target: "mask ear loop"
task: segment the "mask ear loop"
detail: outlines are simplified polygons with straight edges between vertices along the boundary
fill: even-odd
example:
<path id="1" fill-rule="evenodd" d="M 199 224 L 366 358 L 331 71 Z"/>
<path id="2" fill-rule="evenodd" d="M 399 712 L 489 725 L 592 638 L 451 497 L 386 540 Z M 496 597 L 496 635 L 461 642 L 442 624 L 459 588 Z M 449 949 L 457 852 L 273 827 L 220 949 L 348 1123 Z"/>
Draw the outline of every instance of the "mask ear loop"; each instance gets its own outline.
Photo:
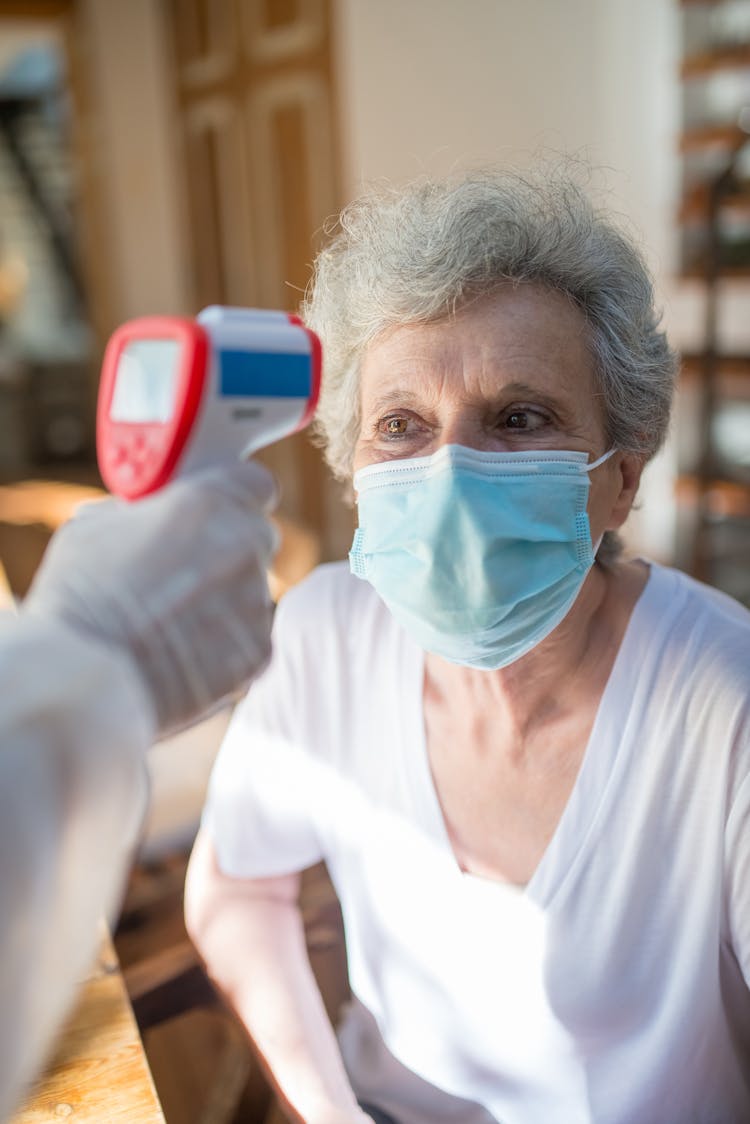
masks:
<path id="1" fill-rule="evenodd" d="M 617 447 L 613 447 L 606 452 L 596 460 L 590 464 L 584 466 L 585 472 L 591 472 L 609 459 L 617 451 Z"/>
<path id="2" fill-rule="evenodd" d="M 584 466 L 587 473 L 591 472 L 609 459 L 617 451 L 617 447 L 613 447 L 589 465 Z M 595 559 L 603 540 L 604 534 L 602 533 L 598 538 L 596 542 L 592 544 L 592 551 Z"/>

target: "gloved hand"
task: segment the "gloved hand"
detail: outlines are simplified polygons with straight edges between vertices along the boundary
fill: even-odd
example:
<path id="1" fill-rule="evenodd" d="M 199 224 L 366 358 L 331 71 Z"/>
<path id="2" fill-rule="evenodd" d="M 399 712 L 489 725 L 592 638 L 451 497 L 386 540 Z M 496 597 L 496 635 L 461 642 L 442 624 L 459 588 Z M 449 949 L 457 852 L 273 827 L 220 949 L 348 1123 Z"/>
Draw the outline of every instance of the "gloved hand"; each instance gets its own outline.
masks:
<path id="1" fill-rule="evenodd" d="M 247 683 L 269 661 L 272 609 L 265 572 L 277 546 L 277 534 L 263 514 L 276 500 L 272 476 L 257 463 L 241 463 L 189 476 L 134 504 L 112 499 L 89 506 L 53 536 L 21 611 L 61 620 L 80 635 L 129 651 L 153 700 L 160 735 L 181 728 Z"/>

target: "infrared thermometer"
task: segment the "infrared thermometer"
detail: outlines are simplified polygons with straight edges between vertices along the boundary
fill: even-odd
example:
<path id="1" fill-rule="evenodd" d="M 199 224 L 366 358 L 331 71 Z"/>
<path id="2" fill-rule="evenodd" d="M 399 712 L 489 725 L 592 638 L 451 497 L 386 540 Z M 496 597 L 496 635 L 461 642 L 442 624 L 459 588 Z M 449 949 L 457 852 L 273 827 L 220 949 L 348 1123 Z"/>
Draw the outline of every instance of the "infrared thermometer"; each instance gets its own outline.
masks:
<path id="1" fill-rule="evenodd" d="M 296 317 L 282 312 L 213 306 L 203 310 L 195 319 L 166 316 L 143 317 L 125 323 L 111 336 L 104 355 L 97 407 L 97 459 L 104 484 L 114 494 L 132 501 L 157 490 L 173 479 L 196 470 L 242 458 L 306 426 L 314 414 L 320 389 L 321 353 L 319 338 Z"/>

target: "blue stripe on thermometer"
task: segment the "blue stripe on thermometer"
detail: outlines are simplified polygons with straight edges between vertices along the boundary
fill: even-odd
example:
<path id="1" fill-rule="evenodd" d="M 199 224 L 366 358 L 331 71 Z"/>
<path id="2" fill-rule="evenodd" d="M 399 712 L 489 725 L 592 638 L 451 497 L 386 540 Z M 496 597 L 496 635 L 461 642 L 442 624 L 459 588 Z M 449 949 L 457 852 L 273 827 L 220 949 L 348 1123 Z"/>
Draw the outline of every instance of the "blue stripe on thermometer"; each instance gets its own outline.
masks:
<path id="1" fill-rule="evenodd" d="M 220 392 L 223 396 L 242 397 L 291 397 L 308 398 L 311 391 L 311 357 L 306 353 L 295 354 L 272 352 L 222 351 L 217 354 L 220 367 Z"/>

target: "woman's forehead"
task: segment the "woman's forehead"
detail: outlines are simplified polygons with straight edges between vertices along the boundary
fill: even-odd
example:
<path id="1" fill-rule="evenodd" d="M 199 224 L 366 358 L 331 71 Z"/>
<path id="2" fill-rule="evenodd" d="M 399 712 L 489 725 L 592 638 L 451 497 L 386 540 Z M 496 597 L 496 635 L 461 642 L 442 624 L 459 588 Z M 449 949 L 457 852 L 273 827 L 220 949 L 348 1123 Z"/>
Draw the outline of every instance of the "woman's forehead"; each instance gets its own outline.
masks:
<path id="1" fill-rule="evenodd" d="M 505 287 L 461 307 L 454 315 L 426 323 L 406 324 L 390 328 L 371 343 L 365 354 L 362 369 L 363 400 L 398 390 L 421 393 L 451 386 L 490 396 L 516 383 L 545 393 L 579 396 L 595 391 L 594 364 L 589 341 L 589 330 L 584 315 L 565 295 L 530 284 Z"/>

